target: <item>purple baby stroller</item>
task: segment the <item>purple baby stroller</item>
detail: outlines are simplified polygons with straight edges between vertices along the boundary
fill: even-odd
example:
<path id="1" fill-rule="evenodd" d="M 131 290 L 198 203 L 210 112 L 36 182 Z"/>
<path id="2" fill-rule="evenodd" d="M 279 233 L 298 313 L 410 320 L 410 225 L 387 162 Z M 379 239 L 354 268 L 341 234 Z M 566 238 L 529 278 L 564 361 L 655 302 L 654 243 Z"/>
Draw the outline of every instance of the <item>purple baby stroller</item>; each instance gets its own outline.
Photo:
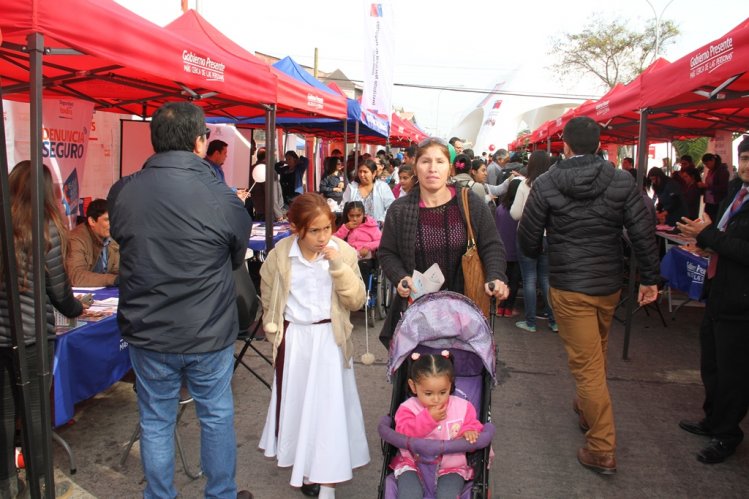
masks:
<path id="1" fill-rule="evenodd" d="M 437 479 L 437 466 L 443 454 L 466 452 L 469 465 L 474 468 L 474 479 L 467 482 L 460 496 L 461 499 L 489 498 L 489 463 L 490 445 L 495 429 L 491 421 L 491 390 L 496 381 L 495 371 L 496 351 L 492 330 L 481 312 L 472 301 L 460 294 L 448 291 L 442 291 L 424 296 L 413 303 L 404 313 L 396 328 L 390 347 L 388 373 L 393 389 L 389 415 L 381 418 L 378 431 L 383 443 L 384 462 L 378 491 L 380 499 L 395 499 L 397 495 L 397 482 L 389 465 L 399 448 L 408 449 L 417 459 L 425 498 L 435 498 Z M 463 397 L 474 405 L 479 420 L 485 425 L 477 442 L 472 445 L 462 438 L 448 441 L 410 438 L 394 430 L 394 415 L 400 405 L 409 395 L 407 380 L 408 358 L 412 352 L 436 354 L 447 348 L 453 356 L 456 380 L 455 396 Z"/>

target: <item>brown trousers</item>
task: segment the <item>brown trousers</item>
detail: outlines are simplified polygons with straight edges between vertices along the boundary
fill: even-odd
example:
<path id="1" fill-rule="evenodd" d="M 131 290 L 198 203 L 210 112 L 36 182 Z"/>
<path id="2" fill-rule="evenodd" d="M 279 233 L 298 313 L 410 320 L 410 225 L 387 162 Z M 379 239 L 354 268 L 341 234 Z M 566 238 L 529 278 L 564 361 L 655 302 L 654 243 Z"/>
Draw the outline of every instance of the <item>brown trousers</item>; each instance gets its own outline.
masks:
<path id="1" fill-rule="evenodd" d="M 561 338 L 568 355 L 568 363 L 572 374 L 575 379 L 580 408 L 590 428 L 586 435 L 587 447 L 591 452 L 614 453 L 616 446 L 616 441 L 612 406 L 606 379 L 606 360 L 609 331 L 620 292 L 605 296 L 592 296 L 581 293 L 550 288 L 550 300 Z"/>

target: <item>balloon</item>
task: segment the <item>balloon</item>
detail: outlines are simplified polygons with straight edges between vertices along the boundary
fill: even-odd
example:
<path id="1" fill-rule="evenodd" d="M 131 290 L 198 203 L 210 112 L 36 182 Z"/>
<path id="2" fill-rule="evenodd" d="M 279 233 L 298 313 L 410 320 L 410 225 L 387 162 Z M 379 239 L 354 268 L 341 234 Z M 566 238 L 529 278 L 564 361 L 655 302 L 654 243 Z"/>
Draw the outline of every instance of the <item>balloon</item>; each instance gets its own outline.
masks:
<path id="1" fill-rule="evenodd" d="M 266 176 L 266 164 L 260 163 L 253 168 L 252 177 L 255 182 L 261 183 L 265 182 Z"/>
<path id="2" fill-rule="evenodd" d="M 456 153 L 455 149 L 453 145 L 448 143 L 447 145 L 449 152 L 450 159 L 450 163 L 451 165 L 454 161 L 456 156 Z"/>
<path id="3" fill-rule="evenodd" d="M 492 152 L 495 150 L 495 146 L 494 144 L 490 144 L 488 147 L 489 151 L 493 151 Z"/>

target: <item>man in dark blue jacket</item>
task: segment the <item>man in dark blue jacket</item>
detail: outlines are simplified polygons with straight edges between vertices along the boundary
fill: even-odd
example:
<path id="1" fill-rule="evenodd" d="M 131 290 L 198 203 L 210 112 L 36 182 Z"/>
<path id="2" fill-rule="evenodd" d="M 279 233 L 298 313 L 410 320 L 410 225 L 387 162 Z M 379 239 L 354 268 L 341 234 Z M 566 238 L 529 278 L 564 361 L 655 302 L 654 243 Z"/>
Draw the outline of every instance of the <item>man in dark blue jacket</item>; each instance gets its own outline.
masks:
<path id="1" fill-rule="evenodd" d="M 118 322 L 123 338 L 130 344 L 129 351 L 137 381 L 141 428 L 141 453 L 147 484 L 144 497 L 177 497 L 173 482 L 174 466 L 174 430 L 180 389 L 183 379 L 195 403 L 201 426 L 201 464 L 207 479 L 205 493 L 206 497 L 237 498 L 235 479 L 236 451 L 231 383 L 234 345 L 238 332 L 235 285 L 231 271 L 243 264 L 251 224 L 249 216 L 241 201 L 213 172 L 205 159 L 207 132 L 203 111 L 190 102 L 167 103 L 155 112 L 150 126 L 152 144 L 156 153 L 148 159 L 142 170 L 117 182 L 108 194 L 111 234 L 120 246 L 120 294 Z M 249 493 L 243 490 L 238 497 L 249 497 Z"/>
<path id="2" fill-rule="evenodd" d="M 738 176 L 729 185 L 727 194 L 720 206 L 713 221 L 706 213 L 702 219 L 692 220 L 684 219 L 677 225 L 685 235 L 696 238 L 697 244 L 710 258 L 705 286 L 707 300 L 704 317 L 700 328 L 701 374 L 705 390 L 704 410 L 705 416 L 701 421 L 680 421 L 679 426 L 690 433 L 711 437 L 709 444 L 697 453 L 697 460 L 707 464 L 720 463 L 732 454 L 743 439 L 744 434 L 740 427 L 749 407 L 749 138 L 745 138 L 738 146 L 739 162 Z"/>
<path id="3" fill-rule="evenodd" d="M 550 298 L 559 333 L 568 355 L 568 364 L 576 382 L 577 394 L 573 404 L 580 428 L 586 432 L 586 445 L 577 451 L 578 461 L 585 467 L 603 474 L 616 473 L 616 440 L 612 405 L 606 378 L 606 362 L 608 335 L 614 312 L 619 299 L 623 276 L 622 233 L 625 227 L 640 269 L 639 305 L 644 305 L 656 299 L 659 266 L 653 219 L 648 214 L 639 190 L 630 173 L 618 169 L 595 154 L 599 148 L 600 126 L 589 117 L 572 118 L 564 128 L 563 136 L 566 159 L 535 180 L 518 228 L 518 240 L 526 255 L 534 258 L 542 252 L 544 229 L 547 233 L 550 273 Z"/>

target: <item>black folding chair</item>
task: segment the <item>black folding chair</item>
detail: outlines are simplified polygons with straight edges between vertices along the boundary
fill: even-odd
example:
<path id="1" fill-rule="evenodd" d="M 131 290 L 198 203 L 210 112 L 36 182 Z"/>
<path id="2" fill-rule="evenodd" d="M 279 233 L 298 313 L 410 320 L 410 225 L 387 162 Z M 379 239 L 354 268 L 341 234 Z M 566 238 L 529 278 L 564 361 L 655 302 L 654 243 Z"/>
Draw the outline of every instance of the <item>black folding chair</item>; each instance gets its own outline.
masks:
<path id="1" fill-rule="evenodd" d="M 262 327 L 262 313 L 258 317 L 259 297 L 255 287 L 245 266 L 240 266 L 234 273 L 237 296 L 236 300 L 239 320 L 239 334 L 236 340 L 244 343 L 239 353 L 235 355 L 234 371 L 241 364 L 262 383 L 270 390 L 270 383 L 244 361 L 244 356 L 250 348 L 271 366 L 273 362 L 253 345 Z"/>

